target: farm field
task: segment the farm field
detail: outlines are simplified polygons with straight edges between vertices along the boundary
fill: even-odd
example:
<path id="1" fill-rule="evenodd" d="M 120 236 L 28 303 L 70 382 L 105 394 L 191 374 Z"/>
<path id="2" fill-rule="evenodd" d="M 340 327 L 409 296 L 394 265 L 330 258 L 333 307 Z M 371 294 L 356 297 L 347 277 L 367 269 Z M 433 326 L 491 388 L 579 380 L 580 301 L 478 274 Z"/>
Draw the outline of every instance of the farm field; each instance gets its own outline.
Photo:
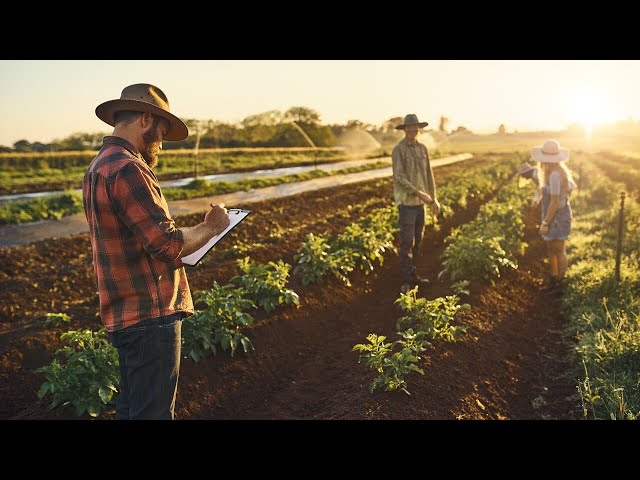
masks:
<path id="1" fill-rule="evenodd" d="M 155 172 L 160 181 L 192 176 L 197 172 L 200 176 L 214 174 L 276 168 L 337 162 L 357 158 L 365 158 L 365 156 L 335 148 L 318 148 L 316 152 L 309 148 L 231 148 L 227 149 L 201 149 L 196 159 L 192 150 L 169 150 L 161 152 L 159 164 Z M 95 151 L 73 151 L 69 152 L 35 153 L 0 153 L 0 195 L 44 191 L 50 191 L 80 188 L 85 169 L 98 152 Z M 370 157 L 383 156 L 382 151 L 368 152 Z"/>
<path id="2" fill-rule="evenodd" d="M 368 390 L 374 374 L 358 361 L 358 353 L 351 350 L 371 333 L 394 337 L 401 310 L 395 302 L 399 296 L 399 269 L 396 255 L 388 250 L 369 275 L 357 270 L 350 277 L 351 287 L 334 278 L 305 285 L 300 276 L 292 273 L 286 286 L 299 294 L 300 304 L 279 307 L 267 314 L 264 310 L 251 311 L 255 324 L 241 329 L 256 349 L 248 353 L 221 351 L 198 361 L 183 357 L 176 407 L 177 419 L 581 419 L 586 405 L 602 418 L 607 407 L 592 396 L 582 402 L 577 384 L 585 385 L 576 366 L 576 345 L 586 345 L 576 305 L 594 292 L 582 290 L 577 277 L 589 261 L 582 215 L 596 215 L 588 208 L 609 209 L 620 188 L 591 157 L 577 155 L 572 166 L 583 165 L 582 191 L 575 201 L 577 230 L 570 243 L 569 291 L 563 296 L 539 290 L 546 271 L 545 246 L 537 231 L 540 212 L 527 206 L 516 209 L 523 222 L 522 239 L 528 245 L 517 257 L 518 269 L 506 269 L 495 279 L 473 280 L 461 300 L 472 308 L 458 312 L 452 324 L 467 327 L 455 343 L 435 342 L 423 353 L 420 367 L 425 374 L 407 376 L 407 387 L 411 394 Z M 59 335 L 67 330 L 96 329 L 101 325 L 98 315 L 88 234 L 80 234 L 0 251 L 0 419 L 76 419 L 72 408 L 48 410 L 49 397 L 39 400 L 37 393 L 45 377 L 33 371 L 49 363 L 62 343 Z M 253 214 L 207 257 L 207 262 L 188 272 L 192 292 L 210 289 L 214 281 L 223 286 L 238 273 L 236 262 L 246 255 L 259 264 L 280 260 L 295 266 L 295 254 L 308 234 L 339 234 L 356 221 L 391 204 L 391 179 L 383 179 L 308 193 L 252 205 Z M 428 231 L 417 271 L 433 283 L 417 296 L 431 300 L 453 294 L 451 281 L 438 277 L 450 233 L 473 220 L 515 182 L 512 168 L 524 159 L 513 153 L 476 156 L 474 160 L 438 168 L 435 177 L 442 197 L 466 176 L 489 179 L 476 185 L 457 206 L 452 203 L 448 215 Z M 630 279 L 632 293 L 638 263 L 631 246 L 626 250 L 624 274 Z M 582 349 L 594 387 L 601 368 L 586 347 Z M 61 326 L 45 327 L 47 313 L 67 313 L 72 320 Z M 192 225 L 200 221 L 202 214 L 177 217 L 178 225 Z M 606 283 L 612 268 L 604 267 L 589 281 Z M 636 217 L 630 216 L 629 237 L 637 243 Z M 113 408 L 107 407 L 99 418 L 113 419 Z M 637 311 L 625 306 L 629 318 L 637 320 Z M 602 385 L 601 397 L 607 398 L 609 385 Z M 624 406 L 633 415 L 638 404 Z M 636 214 L 636 205 L 629 204 L 629 215 Z M 629 373 L 632 385 L 634 372 L 632 359 Z M 494 169 L 502 168 L 503 173 L 491 176 Z"/>

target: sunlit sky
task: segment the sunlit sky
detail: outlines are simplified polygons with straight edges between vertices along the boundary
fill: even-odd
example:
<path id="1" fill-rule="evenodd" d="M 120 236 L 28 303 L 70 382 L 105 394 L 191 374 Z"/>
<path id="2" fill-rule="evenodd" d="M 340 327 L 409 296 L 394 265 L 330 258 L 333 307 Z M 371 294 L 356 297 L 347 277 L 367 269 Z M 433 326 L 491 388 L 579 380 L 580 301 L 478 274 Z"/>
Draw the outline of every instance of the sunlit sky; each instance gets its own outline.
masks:
<path id="1" fill-rule="evenodd" d="M 210 60 L 44 60 L 40 61 L 0 60 L 0 145 L 10 146 L 19 139 L 47 143 L 78 132 L 110 132 L 111 128 L 95 117 L 94 108 L 103 101 L 119 98 L 123 87 L 135 83 L 151 83 L 161 88 L 168 96 L 172 112 L 179 117 L 237 122 L 250 115 L 271 110 L 285 111 L 293 106 L 309 107 L 319 112 L 323 123 L 344 123 L 352 119 L 378 125 L 392 117 L 413 113 L 436 129 L 441 114 L 449 118 L 449 129 L 462 125 L 477 133 L 494 133 L 502 122 L 508 131 L 557 130 L 577 121 L 588 127 L 630 118 L 636 121 L 640 118 L 640 61 L 490 60 Z"/>

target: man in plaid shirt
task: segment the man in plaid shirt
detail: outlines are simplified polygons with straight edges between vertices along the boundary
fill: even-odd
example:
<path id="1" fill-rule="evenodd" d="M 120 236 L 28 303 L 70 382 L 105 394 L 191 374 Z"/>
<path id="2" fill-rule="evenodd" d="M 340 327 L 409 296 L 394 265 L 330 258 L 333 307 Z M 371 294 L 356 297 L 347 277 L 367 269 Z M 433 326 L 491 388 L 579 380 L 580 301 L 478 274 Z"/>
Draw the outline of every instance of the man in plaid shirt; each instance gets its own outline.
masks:
<path id="1" fill-rule="evenodd" d="M 424 234 L 425 220 L 425 205 L 430 205 L 433 215 L 437 216 L 441 209 L 436 197 L 436 187 L 428 153 L 427 147 L 416 139 L 420 130 L 429 124 L 425 122 L 420 122 L 416 114 L 409 114 L 404 117 L 404 122 L 394 128 L 404 131 L 405 137 L 394 148 L 392 152 L 392 163 L 394 194 L 394 200 L 398 207 L 400 247 L 399 252 L 401 279 L 400 291 L 405 294 L 415 286 L 426 286 L 430 283 L 428 279 L 419 277 L 416 272 L 416 260 Z"/>
<path id="2" fill-rule="evenodd" d="M 186 125 L 170 112 L 168 98 L 159 88 L 148 84 L 135 84 L 125 88 L 119 99 L 104 102 L 96 108 L 96 115 L 114 128 L 112 135 L 104 137 L 102 148 L 87 169 L 83 181 L 83 206 L 89 226 L 100 305 L 100 315 L 112 343 L 118 350 L 121 375 L 116 410 L 116 419 L 173 419 L 180 364 L 182 319 L 193 314 L 194 309 L 186 274 L 181 258 L 198 250 L 213 236 L 222 232 L 230 224 L 226 209 L 221 205 L 214 205 L 206 214 L 203 222 L 193 227 L 176 228 L 156 177 L 152 170 L 157 164 L 162 141 L 183 140 L 189 134 Z"/>

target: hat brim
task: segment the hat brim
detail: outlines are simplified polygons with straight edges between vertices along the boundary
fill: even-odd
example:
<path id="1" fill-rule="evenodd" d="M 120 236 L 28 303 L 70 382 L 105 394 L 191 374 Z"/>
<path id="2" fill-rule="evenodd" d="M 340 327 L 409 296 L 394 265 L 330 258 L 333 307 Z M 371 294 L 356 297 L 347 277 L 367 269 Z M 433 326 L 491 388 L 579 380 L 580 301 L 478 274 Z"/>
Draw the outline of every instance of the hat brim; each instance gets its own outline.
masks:
<path id="1" fill-rule="evenodd" d="M 166 119 L 169 123 L 169 130 L 167 134 L 163 139 L 169 141 L 177 141 L 184 140 L 188 135 L 188 129 L 184 122 L 174 115 L 167 111 L 144 101 L 116 99 L 105 102 L 97 106 L 95 110 L 97 117 L 106 123 L 111 126 L 115 126 L 114 114 L 118 111 L 125 111 L 148 112 Z"/>
<path id="2" fill-rule="evenodd" d="M 428 124 L 427 122 L 420 122 L 418 123 L 406 124 L 402 124 L 395 127 L 395 129 L 403 130 L 408 126 L 413 126 L 415 125 L 419 127 L 419 128 L 423 128 L 429 125 Z"/>
<path id="3" fill-rule="evenodd" d="M 543 163 L 558 163 L 569 160 L 569 150 L 565 148 L 559 148 L 559 153 L 555 154 L 548 154 L 544 153 L 542 147 L 536 147 L 531 150 L 531 156 L 533 160 Z"/>

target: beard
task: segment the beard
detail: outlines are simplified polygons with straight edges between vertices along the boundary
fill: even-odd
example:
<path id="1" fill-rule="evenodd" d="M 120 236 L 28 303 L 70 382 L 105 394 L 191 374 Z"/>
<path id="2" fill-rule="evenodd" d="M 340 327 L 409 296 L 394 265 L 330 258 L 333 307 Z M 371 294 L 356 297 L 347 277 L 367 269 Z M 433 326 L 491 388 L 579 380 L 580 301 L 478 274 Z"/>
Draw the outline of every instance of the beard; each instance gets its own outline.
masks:
<path id="1" fill-rule="evenodd" d="M 147 164 L 151 169 L 155 168 L 158 164 L 159 161 L 158 156 L 161 146 L 160 136 L 158 135 L 157 128 L 152 128 L 143 134 L 143 139 L 145 143 L 140 153 Z"/>

